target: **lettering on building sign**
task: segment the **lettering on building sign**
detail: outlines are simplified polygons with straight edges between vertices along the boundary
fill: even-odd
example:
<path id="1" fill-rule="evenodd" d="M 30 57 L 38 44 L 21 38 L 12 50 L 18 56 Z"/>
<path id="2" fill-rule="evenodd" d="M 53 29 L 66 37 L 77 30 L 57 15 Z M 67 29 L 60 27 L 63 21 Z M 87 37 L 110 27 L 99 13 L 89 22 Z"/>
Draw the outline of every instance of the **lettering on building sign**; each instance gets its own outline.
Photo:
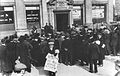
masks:
<path id="1" fill-rule="evenodd" d="M 93 6 L 92 9 L 92 18 L 104 18 L 104 11 L 105 7 L 103 6 Z"/>
<path id="2" fill-rule="evenodd" d="M 60 1 L 58 0 L 56 4 L 57 9 L 67 9 L 68 5 L 67 7 L 67 1 L 61 1 L 63 0 Z"/>

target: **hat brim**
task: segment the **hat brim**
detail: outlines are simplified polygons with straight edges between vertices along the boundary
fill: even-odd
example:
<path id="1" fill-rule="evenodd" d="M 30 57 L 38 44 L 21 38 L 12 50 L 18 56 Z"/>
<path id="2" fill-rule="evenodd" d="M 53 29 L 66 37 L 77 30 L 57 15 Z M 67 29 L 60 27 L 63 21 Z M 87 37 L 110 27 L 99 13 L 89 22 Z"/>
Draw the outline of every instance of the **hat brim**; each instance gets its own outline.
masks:
<path id="1" fill-rule="evenodd" d="M 47 44 L 51 45 L 54 45 L 54 42 L 50 42 Z"/>

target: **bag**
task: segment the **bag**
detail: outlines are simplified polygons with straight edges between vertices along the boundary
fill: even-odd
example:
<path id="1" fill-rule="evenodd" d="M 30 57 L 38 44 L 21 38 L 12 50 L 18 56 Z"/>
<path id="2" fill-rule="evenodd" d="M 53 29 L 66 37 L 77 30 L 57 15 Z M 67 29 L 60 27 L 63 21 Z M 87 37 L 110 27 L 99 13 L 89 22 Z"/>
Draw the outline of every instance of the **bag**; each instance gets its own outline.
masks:
<path id="1" fill-rule="evenodd" d="M 27 68 L 27 66 L 19 61 L 20 57 L 18 57 L 18 59 L 14 62 L 16 63 L 15 68 L 16 71 L 21 71 L 23 69 Z"/>
<path id="2" fill-rule="evenodd" d="M 44 70 L 51 71 L 52 72 L 56 72 L 57 71 L 58 63 L 58 58 L 57 58 L 52 54 L 48 53 L 48 55 L 46 57 L 47 59 L 45 63 Z"/>
<path id="3" fill-rule="evenodd" d="M 26 71 L 24 73 L 22 72 L 18 73 L 12 72 L 11 76 L 41 76 L 39 74 L 39 70 L 35 69 L 37 68 L 35 67 L 31 64 L 31 72 L 30 73 Z"/>

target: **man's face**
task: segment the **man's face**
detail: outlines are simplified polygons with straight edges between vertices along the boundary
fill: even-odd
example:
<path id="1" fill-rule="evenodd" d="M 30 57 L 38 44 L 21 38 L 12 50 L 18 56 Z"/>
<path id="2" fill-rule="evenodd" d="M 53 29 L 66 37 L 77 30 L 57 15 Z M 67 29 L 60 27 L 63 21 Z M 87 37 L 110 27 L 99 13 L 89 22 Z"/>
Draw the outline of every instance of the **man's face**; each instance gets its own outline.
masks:
<path id="1" fill-rule="evenodd" d="M 103 36 L 99 35 L 97 36 L 100 38 Z"/>
<path id="2" fill-rule="evenodd" d="M 55 46 L 52 44 L 50 44 L 49 47 L 52 48 Z"/>

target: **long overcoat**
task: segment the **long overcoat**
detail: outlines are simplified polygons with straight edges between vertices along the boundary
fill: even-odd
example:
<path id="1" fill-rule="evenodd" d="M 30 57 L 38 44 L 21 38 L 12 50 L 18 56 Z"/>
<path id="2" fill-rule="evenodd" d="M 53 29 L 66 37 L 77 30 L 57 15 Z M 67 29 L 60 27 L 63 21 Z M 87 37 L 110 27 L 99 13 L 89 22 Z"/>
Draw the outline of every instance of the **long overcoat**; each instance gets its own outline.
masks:
<path id="1" fill-rule="evenodd" d="M 90 43 L 89 52 L 89 59 L 90 61 L 96 59 L 94 60 L 99 60 L 99 55 L 100 53 L 98 45 L 94 43 L 92 43 L 91 45 Z"/>
<path id="2" fill-rule="evenodd" d="M 5 54 L 6 46 L 5 45 L 1 45 L 0 48 L 0 72 L 1 72 L 5 69 L 2 69 L 6 66 L 4 64 L 5 62 Z"/>
<path id="3" fill-rule="evenodd" d="M 28 42 L 24 40 L 24 41 L 19 43 L 18 45 L 17 52 L 17 56 L 20 56 L 20 62 L 26 65 L 28 67 L 26 68 L 31 68 L 30 57 L 30 53 L 31 45 L 28 43 L 30 42 Z"/>
<path id="4" fill-rule="evenodd" d="M 5 66 L 3 69 L 4 69 L 4 72 L 12 72 L 14 70 L 15 62 L 16 58 L 17 59 L 16 49 L 17 47 L 17 43 L 13 42 L 15 41 L 11 41 L 6 44 L 5 56 L 6 54 L 5 59 L 5 64 L 4 62 Z"/>

